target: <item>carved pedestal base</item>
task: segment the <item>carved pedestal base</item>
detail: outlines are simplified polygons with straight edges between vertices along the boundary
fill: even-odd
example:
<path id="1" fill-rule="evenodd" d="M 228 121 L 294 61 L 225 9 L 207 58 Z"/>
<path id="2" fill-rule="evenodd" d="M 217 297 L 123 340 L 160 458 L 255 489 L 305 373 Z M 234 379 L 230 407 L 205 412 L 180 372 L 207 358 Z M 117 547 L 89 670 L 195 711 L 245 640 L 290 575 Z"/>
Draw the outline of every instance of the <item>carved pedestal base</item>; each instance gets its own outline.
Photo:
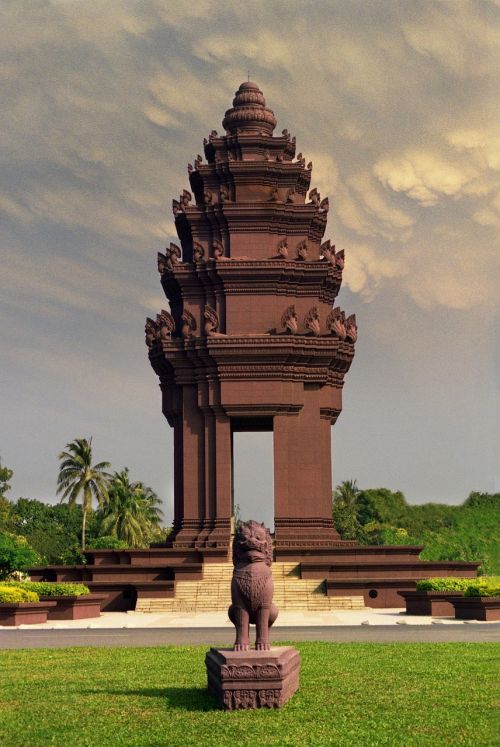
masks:
<path id="1" fill-rule="evenodd" d="M 207 653 L 205 662 L 207 668 L 208 688 L 224 710 L 267 708 L 279 708 L 289 700 L 299 687 L 300 654 L 293 647 L 280 647 L 265 651 L 234 651 L 230 649 L 219 649 L 213 648 Z"/>

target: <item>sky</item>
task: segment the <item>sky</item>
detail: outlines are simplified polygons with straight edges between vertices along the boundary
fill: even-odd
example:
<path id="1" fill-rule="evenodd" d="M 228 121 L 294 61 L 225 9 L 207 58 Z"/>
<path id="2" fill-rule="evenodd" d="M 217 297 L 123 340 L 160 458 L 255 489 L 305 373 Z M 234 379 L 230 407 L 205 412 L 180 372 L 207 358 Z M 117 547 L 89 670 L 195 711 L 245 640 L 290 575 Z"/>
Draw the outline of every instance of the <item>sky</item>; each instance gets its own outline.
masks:
<path id="1" fill-rule="evenodd" d="M 167 521 L 172 517 L 172 434 L 161 414 L 160 391 L 144 345 L 144 319 L 167 307 L 156 268 L 156 254 L 176 238 L 170 202 L 188 185 L 187 170 L 211 129 L 222 131 L 221 121 L 240 83 L 250 74 L 278 118 L 277 133 L 286 127 L 297 139 L 297 150 L 314 163 L 311 185 L 331 200 L 326 238 L 347 252 L 340 306 L 357 316 L 359 331 L 356 355 L 344 387 L 344 409 L 333 431 L 333 483 L 356 478 L 360 486 L 402 490 L 410 502 L 462 502 L 470 491 L 500 491 L 499 447 L 500 123 L 499 89 L 500 3 L 495 1 L 300 0 L 167 2 L 163 0 L 4 0 L 0 6 L 0 77 L 2 92 L 0 219 L 0 457 L 14 472 L 11 495 L 55 501 L 59 453 L 74 437 L 93 437 L 94 455 L 154 487 L 164 502 Z M 272 514 L 271 440 L 249 433 L 236 443 L 236 502 Z"/>

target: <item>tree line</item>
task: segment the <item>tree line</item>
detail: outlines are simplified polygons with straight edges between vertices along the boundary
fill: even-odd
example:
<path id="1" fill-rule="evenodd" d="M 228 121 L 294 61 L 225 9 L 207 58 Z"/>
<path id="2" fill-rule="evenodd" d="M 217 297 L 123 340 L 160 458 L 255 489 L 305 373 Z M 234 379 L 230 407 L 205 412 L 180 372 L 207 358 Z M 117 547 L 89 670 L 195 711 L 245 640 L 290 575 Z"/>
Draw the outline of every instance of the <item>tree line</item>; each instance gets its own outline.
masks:
<path id="1" fill-rule="evenodd" d="M 0 464 L 0 564 L 15 553 L 24 566 L 40 563 L 67 564 L 84 562 L 83 550 L 91 548 L 147 547 L 152 543 L 165 541 L 168 531 L 161 526 L 162 517 L 161 501 L 153 490 L 142 482 L 131 480 L 128 469 L 110 472 L 110 462 L 93 463 L 92 438 L 71 441 L 59 456 L 60 464 L 57 482 L 57 491 L 61 503 L 53 505 L 34 499 L 20 498 L 14 501 L 7 498 L 13 471 Z"/>
<path id="2" fill-rule="evenodd" d="M 424 549 L 420 556 L 424 560 L 449 560 L 480 561 L 483 574 L 500 574 L 500 493 L 493 494 L 472 492 L 461 505 L 430 503 L 415 505 L 408 504 L 402 492 L 382 488 L 361 490 L 355 481 L 344 481 L 333 493 L 333 519 L 342 539 L 357 540 L 360 544 L 377 545 L 423 545 Z"/>
<path id="3" fill-rule="evenodd" d="M 17 553 L 19 567 L 40 564 L 70 564 L 84 562 L 83 549 L 145 547 L 166 541 L 169 531 L 162 526 L 161 502 L 153 490 L 140 481 L 132 481 L 128 469 L 111 472 L 109 462 L 93 463 L 92 438 L 73 440 L 59 456 L 60 462 L 57 490 L 61 503 L 53 505 L 32 499 L 22 498 L 12 501 L 6 497 L 13 471 L 0 464 L 0 563 L 7 567 Z M 372 545 L 423 545 L 421 558 L 425 560 L 480 560 L 482 573 L 500 575 L 500 495 L 474 492 L 460 505 L 430 503 L 410 506 L 401 492 L 382 488 L 361 490 L 354 480 L 342 482 L 333 493 L 332 511 L 334 522 L 342 538 Z"/>

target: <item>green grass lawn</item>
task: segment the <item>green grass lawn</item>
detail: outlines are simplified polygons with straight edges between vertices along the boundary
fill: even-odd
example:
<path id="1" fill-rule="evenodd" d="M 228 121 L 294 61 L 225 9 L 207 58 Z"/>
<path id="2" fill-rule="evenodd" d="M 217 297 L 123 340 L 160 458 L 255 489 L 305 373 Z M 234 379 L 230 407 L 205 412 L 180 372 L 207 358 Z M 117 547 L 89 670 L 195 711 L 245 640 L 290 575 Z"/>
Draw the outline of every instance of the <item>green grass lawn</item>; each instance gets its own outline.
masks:
<path id="1" fill-rule="evenodd" d="M 494 704 L 500 661 L 500 644 L 343 644 L 312 642 L 295 644 L 302 656 L 300 692 L 280 711 L 228 712 L 217 711 L 206 689 L 204 658 L 207 647 L 113 648 L 84 648 L 37 650 L 11 650 L 0 652 L 0 744 L 4 747 L 58 745 L 66 747 L 116 745 L 136 746 L 163 745 L 237 746 L 290 745 L 304 746 L 337 745 L 353 747 L 369 745 L 500 745 L 500 723 Z"/>

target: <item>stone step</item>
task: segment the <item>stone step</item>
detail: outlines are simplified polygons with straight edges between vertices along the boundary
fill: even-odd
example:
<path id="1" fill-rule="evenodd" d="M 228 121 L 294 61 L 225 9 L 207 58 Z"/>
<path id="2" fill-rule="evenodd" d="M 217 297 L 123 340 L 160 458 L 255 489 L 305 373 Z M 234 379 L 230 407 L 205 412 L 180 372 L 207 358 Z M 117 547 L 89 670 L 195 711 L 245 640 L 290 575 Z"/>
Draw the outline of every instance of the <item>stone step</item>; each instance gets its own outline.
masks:
<path id="1" fill-rule="evenodd" d="M 157 612 L 176 611 L 185 612 L 208 611 L 226 612 L 231 602 L 230 584 L 233 572 L 233 563 L 205 564 L 203 571 L 203 578 L 199 580 L 180 580 L 175 583 L 175 597 L 166 599 L 139 599 L 135 610 L 145 612 Z M 274 586 L 274 603 L 282 610 L 296 610 L 325 611 L 337 609 L 364 609 L 363 596 L 326 597 L 326 582 L 316 579 L 301 579 L 300 574 L 300 566 L 296 563 L 276 562 L 272 567 Z"/>

